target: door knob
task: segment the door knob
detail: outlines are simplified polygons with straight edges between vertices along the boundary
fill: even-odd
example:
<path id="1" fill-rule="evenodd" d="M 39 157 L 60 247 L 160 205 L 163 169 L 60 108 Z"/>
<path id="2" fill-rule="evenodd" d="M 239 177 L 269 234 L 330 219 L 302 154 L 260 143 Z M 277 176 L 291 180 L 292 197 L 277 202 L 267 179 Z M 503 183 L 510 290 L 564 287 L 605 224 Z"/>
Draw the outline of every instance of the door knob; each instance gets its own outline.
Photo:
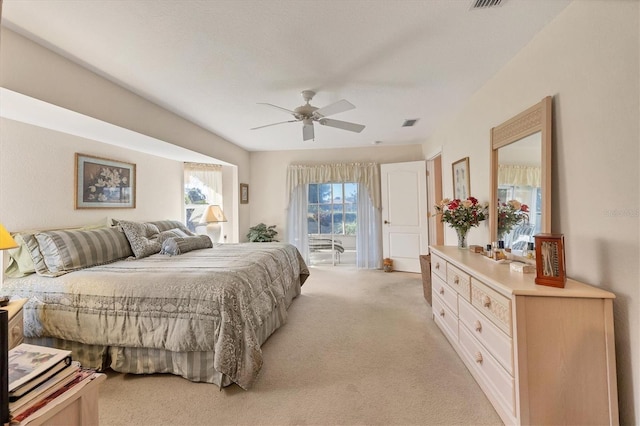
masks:
<path id="1" fill-rule="evenodd" d="M 384 224 L 390 224 L 390 222 L 386 220 L 384 220 Z"/>

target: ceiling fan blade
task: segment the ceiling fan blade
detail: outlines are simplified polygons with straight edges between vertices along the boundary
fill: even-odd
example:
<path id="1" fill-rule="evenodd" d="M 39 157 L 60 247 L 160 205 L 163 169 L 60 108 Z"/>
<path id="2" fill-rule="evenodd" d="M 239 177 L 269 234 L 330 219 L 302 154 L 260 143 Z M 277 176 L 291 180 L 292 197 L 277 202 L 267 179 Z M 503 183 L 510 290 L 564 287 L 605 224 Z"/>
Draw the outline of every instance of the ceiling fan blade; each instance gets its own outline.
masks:
<path id="1" fill-rule="evenodd" d="M 349 102 L 344 99 L 318 109 L 312 114 L 317 118 L 324 117 L 339 113 L 350 110 L 355 108 L 355 106 Z"/>
<path id="2" fill-rule="evenodd" d="M 309 123 L 305 123 L 303 127 L 303 140 L 305 141 L 314 139 L 314 129 L 313 124 Z"/>
<path id="3" fill-rule="evenodd" d="M 291 110 L 268 103 L 257 103 L 260 105 L 266 105 L 283 111 L 287 112 L 291 114 L 295 114 L 295 112 Z"/>
<path id="4" fill-rule="evenodd" d="M 275 123 L 270 124 L 256 127 L 250 129 L 250 130 L 254 130 L 272 126 L 281 124 L 295 122 L 299 120 L 289 120 L 287 121 L 286 121 Z"/>
<path id="5" fill-rule="evenodd" d="M 322 118 L 324 119 L 319 120 L 319 124 L 355 132 L 361 132 L 365 127 L 364 125 L 348 122 L 332 119 Z"/>

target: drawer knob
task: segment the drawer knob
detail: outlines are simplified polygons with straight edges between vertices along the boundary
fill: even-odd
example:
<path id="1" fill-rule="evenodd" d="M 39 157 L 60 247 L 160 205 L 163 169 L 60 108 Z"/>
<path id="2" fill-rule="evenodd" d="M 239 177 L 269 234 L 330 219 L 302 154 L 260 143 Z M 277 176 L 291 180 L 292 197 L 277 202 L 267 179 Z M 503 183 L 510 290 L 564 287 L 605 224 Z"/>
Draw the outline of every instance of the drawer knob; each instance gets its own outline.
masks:
<path id="1" fill-rule="evenodd" d="M 459 284 L 459 277 L 456 275 L 454 279 L 454 283 L 457 284 Z"/>
<path id="2" fill-rule="evenodd" d="M 442 286 L 439 291 L 439 292 L 442 296 L 443 294 L 444 296 L 445 290 Z"/>
<path id="3" fill-rule="evenodd" d="M 491 304 L 491 298 L 487 296 L 484 296 L 482 300 L 483 306 L 485 307 L 489 307 Z"/>
<path id="4" fill-rule="evenodd" d="M 441 309 L 439 314 L 442 318 L 443 317 L 445 316 L 445 312 L 444 309 Z"/>
<path id="5" fill-rule="evenodd" d="M 480 321 L 478 319 L 475 323 L 475 328 L 476 332 L 481 332 L 482 330 L 482 325 Z"/>
<path id="6" fill-rule="evenodd" d="M 440 264 L 438 263 L 435 264 L 435 268 L 436 270 L 440 269 Z"/>
<path id="7" fill-rule="evenodd" d="M 483 358 L 481 353 L 480 352 L 476 352 L 475 357 L 475 361 L 480 364 L 483 362 Z"/>

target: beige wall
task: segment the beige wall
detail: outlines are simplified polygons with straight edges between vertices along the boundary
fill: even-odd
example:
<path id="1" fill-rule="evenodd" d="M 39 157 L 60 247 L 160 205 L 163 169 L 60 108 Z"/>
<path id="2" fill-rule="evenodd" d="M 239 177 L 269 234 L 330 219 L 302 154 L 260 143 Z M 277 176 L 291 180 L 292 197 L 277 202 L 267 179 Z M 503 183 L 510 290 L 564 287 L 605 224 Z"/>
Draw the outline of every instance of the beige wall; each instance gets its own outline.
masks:
<path id="1" fill-rule="evenodd" d="M 426 154 L 442 147 L 445 197 L 451 193 L 450 162 L 466 156 L 470 157 L 472 193 L 481 200 L 489 200 L 489 129 L 548 96 L 554 95 L 553 206 L 552 231 L 565 234 L 567 270 L 570 277 L 613 291 L 618 296 L 614 303 L 620 413 L 622 424 L 640 424 L 640 340 L 639 245 L 640 231 L 638 223 L 639 195 L 640 134 L 639 1 L 575 1 L 540 33 L 499 73 L 481 89 L 458 115 L 425 143 L 423 149 Z M 485 243 L 489 241 L 488 227 L 471 230 L 472 242 Z M 446 239 L 448 244 L 454 244 L 455 235 L 448 229 Z"/>
<path id="2" fill-rule="evenodd" d="M 373 147 L 338 149 L 325 149 L 255 152 L 251 152 L 251 163 L 250 208 L 251 226 L 261 222 L 271 225 L 276 225 L 279 240 L 285 240 L 286 234 L 286 185 L 287 167 L 291 164 L 315 164 L 361 162 L 390 163 L 423 160 L 421 145 L 382 146 L 378 145 Z M 241 239 L 246 240 L 246 235 L 241 235 Z"/>
<path id="3" fill-rule="evenodd" d="M 180 202 L 182 198 L 182 163 L 62 133 L 7 119 L 0 119 L 0 216 L 5 227 L 11 231 L 76 226 L 98 222 L 107 217 L 134 220 L 182 219 L 183 214 Z M 75 152 L 129 162 L 136 164 L 137 177 L 136 209 L 74 209 Z"/>
<path id="4" fill-rule="evenodd" d="M 249 152 L 188 121 L 140 97 L 125 89 L 2 26 L 0 56 L 0 86 L 13 91 L 158 139 L 238 166 L 238 179 L 243 182 L 249 180 Z M 245 206 L 238 207 L 234 205 L 231 210 L 236 210 L 240 229 L 247 229 L 249 221 L 249 209 Z M 176 179 L 182 179 L 180 174 Z"/>

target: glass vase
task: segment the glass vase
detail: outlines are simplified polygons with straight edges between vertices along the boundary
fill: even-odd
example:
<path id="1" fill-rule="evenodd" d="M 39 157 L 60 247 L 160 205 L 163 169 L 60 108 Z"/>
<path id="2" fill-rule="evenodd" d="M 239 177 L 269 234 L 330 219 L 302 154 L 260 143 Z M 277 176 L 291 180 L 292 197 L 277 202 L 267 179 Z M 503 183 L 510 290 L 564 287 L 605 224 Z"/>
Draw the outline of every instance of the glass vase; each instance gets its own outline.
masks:
<path id="1" fill-rule="evenodd" d="M 458 240 L 458 248 L 461 249 L 465 249 L 468 247 L 467 244 L 467 235 L 469 230 L 467 229 L 456 229 L 457 236 Z"/>

